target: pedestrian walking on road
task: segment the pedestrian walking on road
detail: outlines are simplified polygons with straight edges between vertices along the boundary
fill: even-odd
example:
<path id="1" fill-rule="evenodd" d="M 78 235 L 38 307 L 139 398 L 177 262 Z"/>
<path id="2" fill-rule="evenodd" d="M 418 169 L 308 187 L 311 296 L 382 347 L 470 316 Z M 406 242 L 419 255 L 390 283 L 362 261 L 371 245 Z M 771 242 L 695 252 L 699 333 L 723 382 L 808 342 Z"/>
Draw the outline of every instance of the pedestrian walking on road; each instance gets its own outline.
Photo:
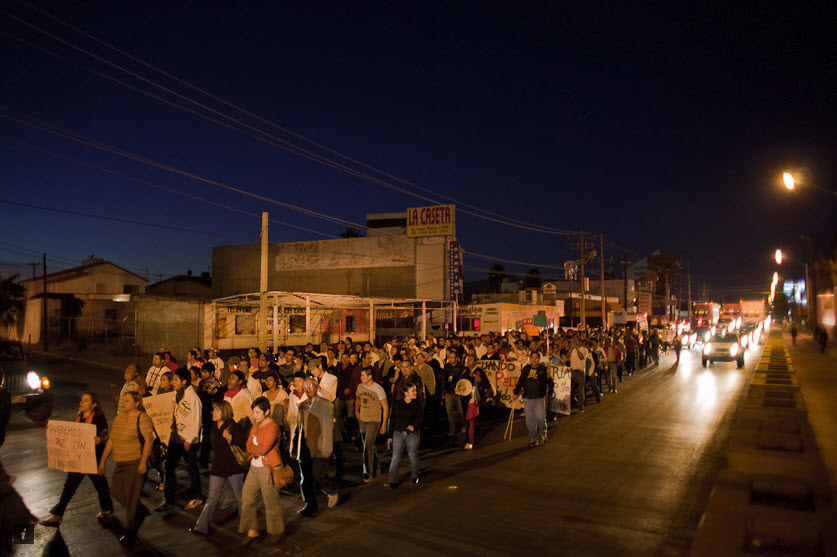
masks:
<path id="1" fill-rule="evenodd" d="M 530 439 L 529 447 L 534 447 L 546 443 L 547 439 L 546 412 L 545 402 L 549 383 L 549 378 L 546 367 L 540 363 L 540 354 L 535 351 L 529 355 L 529 364 L 525 365 L 522 370 L 514 391 L 523 401 L 526 423 Z"/>
<path id="2" fill-rule="evenodd" d="M 96 395 L 88 392 L 82 395 L 79 405 L 79 412 L 75 421 L 79 423 L 94 424 L 96 428 L 95 443 L 95 451 L 97 463 L 101 458 L 108 440 L 108 424 Z M 65 481 L 61 496 L 58 502 L 51 510 L 51 517 L 40 522 L 41 525 L 56 527 L 60 525 L 66 508 L 85 476 L 83 473 L 69 472 Z M 95 518 L 103 519 L 111 515 L 113 511 L 113 505 L 107 480 L 103 475 L 88 473 L 87 475 L 91 480 L 97 492 L 101 511 Z"/>
<path id="3" fill-rule="evenodd" d="M 385 391 L 380 385 L 374 382 L 372 375 L 372 368 L 368 368 L 361 371 L 361 384 L 356 388 L 355 407 L 356 418 L 359 424 L 363 445 L 363 482 L 366 483 L 379 473 L 380 466 L 375 445 L 377 436 L 386 434 L 386 424 L 388 420 L 389 410 Z"/>
<path id="4" fill-rule="evenodd" d="M 154 510 L 158 512 L 165 512 L 174 508 L 176 490 L 178 486 L 176 478 L 176 468 L 182 457 L 186 462 L 190 483 L 189 492 L 191 499 L 185 507 L 187 511 L 196 508 L 203 503 L 198 465 L 202 419 L 202 405 L 198 395 L 190 383 L 191 379 L 190 372 L 184 368 L 178 368 L 174 373 L 173 384 L 176 393 L 171 432 L 167 450 L 165 470 L 164 502 Z"/>
<path id="5" fill-rule="evenodd" d="M 243 545 L 248 545 L 260 537 L 256 505 L 259 494 L 264 504 L 266 529 L 268 534 L 267 543 L 276 543 L 285 529 L 282 509 L 279 498 L 279 488 L 273 483 L 271 468 L 283 466 L 279 451 L 279 429 L 277 424 L 270 416 L 270 401 L 264 397 L 258 397 L 252 404 L 254 422 L 247 440 L 246 449 L 251 456 L 249 471 L 242 490 L 242 507 L 239 533 L 247 533 Z"/>
<path id="6" fill-rule="evenodd" d="M 320 394 L 320 385 L 317 377 L 309 377 L 304 380 L 303 389 L 307 398 L 299 405 L 296 427 L 292 435 L 291 456 L 298 460 L 301 476 L 301 489 L 304 506 L 298 513 L 305 517 L 312 517 L 318 508 L 317 496 L 317 486 L 328 496 L 328 507 L 334 507 L 338 501 L 338 492 L 336 484 L 327 474 L 329 463 L 333 448 L 334 421 L 332 404 Z M 321 371 L 321 363 L 315 358 L 315 367 L 308 369 Z M 324 376 L 331 374 L 320 374 Z"/>
<path id="7" fill-rule="evenodd" d="M 417 401 L 418 395 L 417 386 L 407 382 L 401 394 L 401 398 L 394 403 L 390 420 L 388 443 L 391 447 L 393 452 L 388 475 L 388 482 L 384 484 L 387 488 L 395 489 L 398 469 L 406 448 L 411 464 L 411 484 L 418 484 L 420 479 L 419 470 L 420 465 L 418 448 L 420 443 L 421 427 L 423 416 L 423 406 Z"/>
<path id="8" fill-rule="evenodd" d="M 114 419 L 108 440 L 99 462 L 98 472 L 100 476 L 104 476 L 107 458 L 113 453 L 115 465 L 110 484 L 112 496 L 126 508 L 126 534 L 119 540 L 122 545 L 130 545 L 135 542 L 138 529 L 149 513 L 148 509 L 139 502 L 147 470 L 147 462 L 151 453 L 153 437 L 153 423 L 145 411 L 141 395 L 132 391 L 125 394 L 122 399 L 122 412 Z"/>
<path id="9" fill-rule="evenodd" d="M 246 433 L 240 425 L 233 420 L 233 409 L 229 402 L 223 401 L 213 403 L 211 413 L 212 423 L 204 435 L 209 436 L 213 450 L 214 458 L 210 472 L 208 496 L 196 525 L 189 532 L 206 536 L 209 532 L 209 527 L 223 487 L 228 484 L 232 490 L 237 504 L 239 517 L 243 516 L 242 507 L 242 492 L 246 468 L 239 465 L 232 451 L 232 445 L 245 450 L 246 440 Z M 207 443 L 206 439 L 202 442 Z"/>
<path id="10" fill-rule="evenodd" d="M 796 346 L 797 345 L 797 341 L 798 329 L 795 323 L 793 324 L 792 324 L 790 332 L 791 332 L 792 340 L 793 345 Z"/>

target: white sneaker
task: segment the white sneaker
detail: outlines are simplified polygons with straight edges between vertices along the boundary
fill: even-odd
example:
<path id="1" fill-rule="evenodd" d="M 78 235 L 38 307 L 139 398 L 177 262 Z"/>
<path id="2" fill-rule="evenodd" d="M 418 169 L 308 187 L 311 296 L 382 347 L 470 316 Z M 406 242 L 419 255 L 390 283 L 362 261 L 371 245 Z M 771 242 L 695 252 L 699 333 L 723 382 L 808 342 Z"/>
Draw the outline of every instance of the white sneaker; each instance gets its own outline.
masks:
<path id="1" fill-rule="evenodd" d="M 331 495 L 328 495 L 327 500 L 328 498 L 328 507 L 331 508 L 335 507 L 337 505 L 339 497 L 337 493 Z"/>
<path id="2" fill-rule="evenodd" d="M 473 448 L 473 444 L 469 443 L 465 445 L 464 449 L 467 450 L 472 450 Z"/>

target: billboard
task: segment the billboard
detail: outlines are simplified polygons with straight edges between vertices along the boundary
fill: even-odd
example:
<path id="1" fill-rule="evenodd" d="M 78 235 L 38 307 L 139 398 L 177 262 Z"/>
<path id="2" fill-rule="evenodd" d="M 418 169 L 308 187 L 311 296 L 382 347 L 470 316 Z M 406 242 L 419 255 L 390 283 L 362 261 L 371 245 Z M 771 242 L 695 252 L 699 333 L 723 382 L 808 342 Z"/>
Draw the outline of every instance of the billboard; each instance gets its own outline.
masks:
<path id="1" fill-rule="evenodd" d="M 407 209 L 407 236 L 411 237 L 455 235 L 455 205 L 439 205 L 441 206 L 420 207 Z"/>

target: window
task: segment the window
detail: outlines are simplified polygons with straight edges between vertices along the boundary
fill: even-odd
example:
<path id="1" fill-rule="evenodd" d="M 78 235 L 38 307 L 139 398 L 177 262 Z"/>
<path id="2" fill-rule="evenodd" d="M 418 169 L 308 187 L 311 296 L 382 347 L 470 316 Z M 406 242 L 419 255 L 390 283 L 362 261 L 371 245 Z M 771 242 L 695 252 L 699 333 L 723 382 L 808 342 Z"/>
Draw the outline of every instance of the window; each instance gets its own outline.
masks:
<path id="1" fill-rule="evenodd" d="M 289 333 L 296 334 L 305 333 L 306 331 L 305 315 L 293 314 L 289 316 Z"/>
<path id="2" fill-rule="evenodd" d="M 346 316 L 345 319 L 345 331 L 348 332 L 354 332 L 355 328 L 355 317 L 353 316 Z"/>
<path id="3" fill-rule="evenodd" d="M 139 287 L 138 285 L 130 284 L 126 284 L 124 285 L 123 286 L 123 294 L 139 294 Z"/>
<path id="4" fill-rule="evenodd" d="M 235 334 L 242 334 L 251 335 L 256 334 L 256 314 L 239 314 L 235 316 Z"/>

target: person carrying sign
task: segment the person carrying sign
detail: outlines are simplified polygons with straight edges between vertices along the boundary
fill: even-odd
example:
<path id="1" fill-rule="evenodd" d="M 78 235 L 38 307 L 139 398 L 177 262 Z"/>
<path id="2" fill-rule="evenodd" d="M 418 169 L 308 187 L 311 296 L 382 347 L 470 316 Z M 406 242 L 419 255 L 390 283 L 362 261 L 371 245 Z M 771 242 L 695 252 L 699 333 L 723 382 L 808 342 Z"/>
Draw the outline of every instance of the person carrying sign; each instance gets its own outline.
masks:
<path id="1" fill-rule="evenodd" d="M 549 378 L 546 366 L 540 363 L 540 354 L 534 350 L 529 357 L 529 364 L 525 365 L 522 370 L 514 391 L 523 401 L 527 427 L 530 439 L 529 447 L 535 447 L 547 441 L 546 415 L 545 403 L 549 382 Z"/>
<path id="2" fill-rule="evenodd" d="M 75 422 L 92 424 L 96 425 L 95 447 L 96 463 L 101 458 L 108 440 L 108 424 L 95 393 L 85 393 L 81 398 L 79 405 L 79 412 Z M 44 526 L 56 527 L 60 525 L 66 508 L 85 476 L 83 473 L 69 472 L 65 481 L 62 493 L 58 502 L 51 510 L 51 517 L 39 523 Z M 107 480 L 104 476 L 88 473 L 98 495 L 101 511 L 96 517 L 100 520 L 111 515 L 113 511 L 113 505 Z"/>

